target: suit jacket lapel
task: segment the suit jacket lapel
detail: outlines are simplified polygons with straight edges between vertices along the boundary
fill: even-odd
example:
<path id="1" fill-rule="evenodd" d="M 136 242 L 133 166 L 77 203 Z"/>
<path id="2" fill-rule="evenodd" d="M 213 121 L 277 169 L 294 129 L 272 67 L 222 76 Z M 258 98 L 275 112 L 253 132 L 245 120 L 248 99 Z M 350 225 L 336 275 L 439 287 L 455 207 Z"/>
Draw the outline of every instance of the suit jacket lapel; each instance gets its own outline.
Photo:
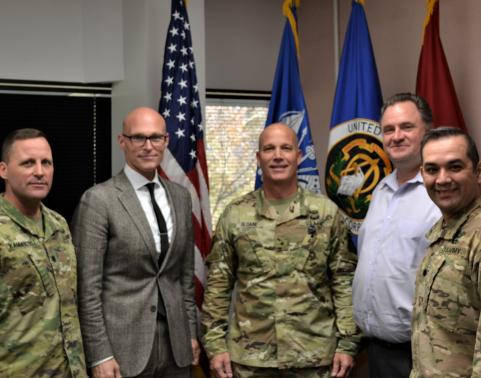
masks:
<path id="1" fill-rule="evenodd" d="M 163 260 L 162 266 L 160 267 L 160 271 L 163 270 L 169 258 L 175 249 L 174 244 L 176 243 L 177 229 L 176 224 L 177 226 L 177 210 L 176 212 L 177 207 L 178 199 L 177 201 L 175 190 L 171 190 L 170 186 L 163 178 L 159 176 L 159 179 L 164 188 L 171 211 L 172 222 L 173 224 L 172 237 L 169 244 L 169 248 L 166 255 Z"/>
<path id="2" fill-rule="evenodd" d="M 122 172 L 114 177 L 115 186 L 119 189 L 120 193 L 118 197 L 119 200 L 126 210 L 135 226 L 142 237 L 151 256 L 157 267 L 158 261 L 158 255 L 156 251 L 154 238 L 153 237 L 150 226 L 133 187 L 123 172 Z"/>

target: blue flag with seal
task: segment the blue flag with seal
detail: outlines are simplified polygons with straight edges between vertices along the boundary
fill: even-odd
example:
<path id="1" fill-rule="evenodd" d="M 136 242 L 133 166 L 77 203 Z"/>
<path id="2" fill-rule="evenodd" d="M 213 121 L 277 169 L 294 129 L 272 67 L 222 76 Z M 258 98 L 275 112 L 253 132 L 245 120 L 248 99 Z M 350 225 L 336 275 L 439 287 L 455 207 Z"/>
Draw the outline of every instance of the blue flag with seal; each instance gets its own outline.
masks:
<path id="1" fill-rule="evenodd" d="M 299 0 L 285 0 L 283 4 L 283 13 L 287 18 L 284 30 L 278 58 L 267 119 L 266 126 L 278 122 L 286 124 L 296 132 L 300 149 L 302 153 L 301 162 L 298 167 L 298 183 L 306 188 L 316 192 L 320 192 L 320 185 L 315 153 L 309 126 L 309 121 L 300 79 L 299 68 L 297 59 L 299 48 L 295 8 L 299 6 Z M 261 169 L 257 168 L 255 189 L 259 188 L 262 184 Z"/>
<path id="2" fill-rule="evenodd" d="M 362 1 L 353 1 L 351 13 L 343 47 L 330 127 L 328 154 L 326 165 L 325 184 L 327 194 L 343 211 L 344 219 L 352 233 L 356 236 L 367 212 L 373 190 L 382 178 L 392 171 L 392 165 L 382 146 L 381 128 L 379 124 L 382 96 L 366 18 Z"/>

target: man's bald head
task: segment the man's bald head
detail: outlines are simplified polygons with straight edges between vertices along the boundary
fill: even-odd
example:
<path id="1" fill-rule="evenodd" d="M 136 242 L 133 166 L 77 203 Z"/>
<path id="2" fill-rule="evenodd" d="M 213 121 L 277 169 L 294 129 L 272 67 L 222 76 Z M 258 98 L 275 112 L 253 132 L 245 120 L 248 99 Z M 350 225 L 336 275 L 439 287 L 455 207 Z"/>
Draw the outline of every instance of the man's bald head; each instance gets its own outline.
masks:
<path id="1" fill-rule="evenodd" d="M 292 138 L 296 147 L 298 146 L 298 142 L 296 133 L 288 126 L 286 124 L 282 123 L 274 123 L 270 125 L 269 125 L 260 133 L 259 138 L 259 152 L 262 148 L 263 142 L 265 139 L 266 135 L 270 135 L 269 134 L 277 131 L 282 130 Z"/>
<path id="2" fill-rule="evenodd" d="M 151 108 L 145 107 L 140 107 L 133 110 L 124 118 L 123 123 L 123 128 L 122 130 L 123 134 L 129 135 L 133 126 L 140 123 L 144 123 L 148 122 L 157 124 L 162 125 L 163 129 L 162 133 L 165 134 L 166 130 L 166 126 L 164 118 L 155 110 Z"/>

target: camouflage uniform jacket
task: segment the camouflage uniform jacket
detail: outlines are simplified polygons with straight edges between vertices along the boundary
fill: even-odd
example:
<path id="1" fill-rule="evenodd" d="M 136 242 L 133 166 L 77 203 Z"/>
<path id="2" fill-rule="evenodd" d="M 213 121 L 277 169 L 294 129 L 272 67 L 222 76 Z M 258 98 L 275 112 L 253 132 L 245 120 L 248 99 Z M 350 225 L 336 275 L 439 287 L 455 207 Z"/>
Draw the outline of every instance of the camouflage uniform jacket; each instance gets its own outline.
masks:
<path id="1" fill-rule="evenodd" d="M 68 225 L 60 215 L 42 206 L 44 234 L 39 236 L 35 222 L 22 214 L 0 195 L 0 378 L 19 377 L 86 377 L 85 363 L 76 303 L 76 260 Z"/>
<path id="2" fill-rule="evenodd" d="M 430 246 L 417 274 L 412 326 L 413 368 L 410 377 L 481 377 L 481 325 L 480 321 L 481 301 L 481 200 L 477 199 L 465 213 L 444 228 L 442 220 L 435 224 L 427 236 L 430 242 Z"/>
<path id="3" fill-rule="evenodd" d="M 209 275 L 204 302 L 204 316 L 203 323 L 207 331 L 204 337 L 204 344 L 209 356 L 228 351 L 232 361 L 249 366 L 287 368 L 325 366 L 330 365 L 335 351 L 355 355 L 360 335 L 352 317 L 352 281 L 356 263 L 356 256 L 348 246 L 348 235 L 336 205 L 326 198 L 299 188 L 298 192 L 283 215 L 279 217 L 275 209 L 264 198 L 262 190 L 252 192 L 228 205 L 218 223 L 211 252 L 208 258 Z M 233 306 L 233 318 L 228 320 L 232 292 L 235 284 L 237 291 Z"/>

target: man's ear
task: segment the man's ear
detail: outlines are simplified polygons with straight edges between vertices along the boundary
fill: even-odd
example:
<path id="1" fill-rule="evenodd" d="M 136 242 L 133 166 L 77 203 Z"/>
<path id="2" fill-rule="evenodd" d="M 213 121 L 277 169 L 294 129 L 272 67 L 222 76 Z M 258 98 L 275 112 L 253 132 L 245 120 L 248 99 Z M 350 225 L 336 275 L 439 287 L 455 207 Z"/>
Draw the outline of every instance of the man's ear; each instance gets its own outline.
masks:
<path id="1" fill-rule="evenodd" d="M 476 168 L 476 175 L 478 184 L 481 185 L 481 162 L 479 162 Z"/>
<path id="2" fill-rule="evenodd" d="M 126 150 L 125 149 L 125 140 L 126 138 L 121 134 L 120 133 L 117 137 L 118 143 L 122 151 Z"/>
<path id="3" fill-rule="evenodd" d="M 3 161 L 1 161 L 0 164 L 0 177 L 5 180 L 7 180 L 8 176 L 8 171 L 7 164 Z"/>

